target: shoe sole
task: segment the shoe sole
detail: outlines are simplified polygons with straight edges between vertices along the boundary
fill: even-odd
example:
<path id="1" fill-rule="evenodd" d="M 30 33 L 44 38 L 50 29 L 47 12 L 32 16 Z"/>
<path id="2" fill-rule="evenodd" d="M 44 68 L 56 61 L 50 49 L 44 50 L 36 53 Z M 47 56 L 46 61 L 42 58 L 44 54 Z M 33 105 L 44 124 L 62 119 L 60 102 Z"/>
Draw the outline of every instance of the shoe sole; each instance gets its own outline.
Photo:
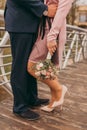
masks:
<path id="1" fill-rule="evenodd" d="M 40 116 L 36 118 L 32 119 L 27 118 L 20 115 L 16 113 L 12 113 L 16 116 L 30 121 L 34 121 L 40 119 L 41 117 Z"/>
<path id="2" fill-rule="evenodd" d="M 48 105 L 49 103 L 50 102 L 38 105 L 33 106 L 29 106 L 30 109 L 36 109 L 42 106 Z"/>

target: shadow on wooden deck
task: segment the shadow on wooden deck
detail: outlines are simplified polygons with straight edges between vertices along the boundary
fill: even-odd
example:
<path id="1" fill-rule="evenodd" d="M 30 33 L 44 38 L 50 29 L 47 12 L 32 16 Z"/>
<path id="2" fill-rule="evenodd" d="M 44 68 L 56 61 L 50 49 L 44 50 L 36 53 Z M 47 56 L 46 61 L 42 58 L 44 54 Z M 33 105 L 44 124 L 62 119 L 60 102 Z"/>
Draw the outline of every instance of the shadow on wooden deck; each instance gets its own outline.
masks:
<path id="1" fill-rule="evenodd" d="M 87 130 L 87 61 L 84 61 L 82 62 L 68 67 L 64 70 L 62 70 L 59 76 L 59 79 L 61 83 L 66 85 L 67 86 L 69 91 L 69 96 L 67 93 L 66 95 L 63 110 L 60 114 L 56 109 L 55 111 L 51 113 L 46 113 L 39 110 L 41 109 L 38 108 L 33 110 L 41 114 L 41 119 L 34 121 L 30 121 L 23 119 L 19 118 L 12 114 L 12 99 L 5 91 L 0 88 L 0 130 Z M 45 85 L 39 82 L 38 85 L 39 92 L 39 96 L 45 98 L 47 97 L 48 98 L 50 97 L 50 93 L 49 88 Z"/>

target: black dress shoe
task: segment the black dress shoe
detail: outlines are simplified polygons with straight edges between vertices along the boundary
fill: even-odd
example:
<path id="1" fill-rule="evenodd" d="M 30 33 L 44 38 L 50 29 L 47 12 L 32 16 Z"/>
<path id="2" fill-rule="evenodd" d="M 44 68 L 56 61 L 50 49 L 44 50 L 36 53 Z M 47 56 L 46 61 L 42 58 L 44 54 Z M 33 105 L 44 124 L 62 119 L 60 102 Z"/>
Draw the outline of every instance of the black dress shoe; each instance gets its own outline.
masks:
<path id="1" fill-rule="evenodd" d="M 49 103 L 49 99 L 42 99 L 38 98 L 34 104 L 31 104 L 32 107 L 38 107 L 42 105 L 47 105 Z"/>
<path id="2" fill-rule="evenodd" d="M 40 118 L 40 115 L 39 114 L 28 109 L 27 111 L 20 113 L 15 113 L 14 111 L 14 114 L 20 117 L 27 119 L 31 121 L 36 120 Z"/>

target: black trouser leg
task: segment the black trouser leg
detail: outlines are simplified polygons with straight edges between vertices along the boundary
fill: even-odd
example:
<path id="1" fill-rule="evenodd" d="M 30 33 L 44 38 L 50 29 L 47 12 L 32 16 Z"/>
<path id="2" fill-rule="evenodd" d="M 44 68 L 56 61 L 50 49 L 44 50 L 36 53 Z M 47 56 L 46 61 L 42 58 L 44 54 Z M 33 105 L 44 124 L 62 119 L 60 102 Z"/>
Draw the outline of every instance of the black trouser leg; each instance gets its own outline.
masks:
<path id="1" fill-rule="evenodd" d="M 27 65 L 28 59 L 34 43 L 35 43 L 36 38 L 36 34 L 30 33 L 9 33 L 10 35 L 11 44 L 12 56 L 13 60 L 12 58 L 12 65 L 11 78 L 11 82 L 14 98 L 14 104 L 13 111 L 16 112 L 21 112 L 26 110 L 29 104 L 31 104 L 35 102 L 37 98 L 37 84 L 36 79 L 32 77 L 32 76 L 28 74 L 27 69 Z"/>

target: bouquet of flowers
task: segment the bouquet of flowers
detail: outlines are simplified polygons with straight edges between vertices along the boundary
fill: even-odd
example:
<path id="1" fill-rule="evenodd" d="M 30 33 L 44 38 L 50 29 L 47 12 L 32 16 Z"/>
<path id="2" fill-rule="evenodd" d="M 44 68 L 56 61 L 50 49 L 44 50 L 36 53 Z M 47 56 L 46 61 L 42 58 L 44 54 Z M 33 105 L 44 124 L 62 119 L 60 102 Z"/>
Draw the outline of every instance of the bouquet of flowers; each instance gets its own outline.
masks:
<path id="1" fill-rule="evenodd" d="M 58 70 L 57 66 L 54 65 L 51 61 L 51 57 L 50 53 L 48 53 L 47 58 L 43 61 L 38 62 L 34 67 L 35 73 L 36 76 L 40 79 L 55 79 L 58 75 Z"/>

